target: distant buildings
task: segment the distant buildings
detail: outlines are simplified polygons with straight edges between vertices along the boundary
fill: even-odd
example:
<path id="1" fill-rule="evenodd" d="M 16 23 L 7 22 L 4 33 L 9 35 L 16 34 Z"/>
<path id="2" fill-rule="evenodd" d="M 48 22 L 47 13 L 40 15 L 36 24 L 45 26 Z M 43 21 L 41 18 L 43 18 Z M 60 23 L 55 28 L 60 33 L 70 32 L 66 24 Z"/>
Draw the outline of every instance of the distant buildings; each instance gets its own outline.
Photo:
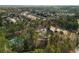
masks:
<path id="1" fill-rule="evenodd" d="M 20 14 L 32 20 L 36 20 L 37 18 L 38 17 L 34 16 L 27 11 L 23 12 Z"/>

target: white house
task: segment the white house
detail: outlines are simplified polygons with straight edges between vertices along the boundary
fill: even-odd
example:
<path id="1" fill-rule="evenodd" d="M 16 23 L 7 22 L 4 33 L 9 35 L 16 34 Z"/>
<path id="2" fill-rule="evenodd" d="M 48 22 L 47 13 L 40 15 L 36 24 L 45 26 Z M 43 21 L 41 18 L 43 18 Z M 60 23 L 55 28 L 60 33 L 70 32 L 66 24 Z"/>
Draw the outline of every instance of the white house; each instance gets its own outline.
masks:
<path id="1" fill-rule="evenodd" d="M 32 20 L 36 20 L 38 18 L 32 15 L 27 15 L 28 18 Z"/>
<path id="2" fill-rule="evenodd" d="M 60 32 L 61 31 L 66 35 L 69 33 L 67 32 L 69 31 L 58 28 L 51 26 L 50 29 L 51 30 L 54 32 L 55 31 Z"/>
<path id="3" fill-rule="evenodd" d="M 54 32 L 56 29 L 55 27 L 51 26 L 50 29 L 51 30 Z"/>
<path id="4" fill-rule="evenodd" d="M 7 19 L 11 22 L 16 23 L 16 19 L 8 17 Z"/>

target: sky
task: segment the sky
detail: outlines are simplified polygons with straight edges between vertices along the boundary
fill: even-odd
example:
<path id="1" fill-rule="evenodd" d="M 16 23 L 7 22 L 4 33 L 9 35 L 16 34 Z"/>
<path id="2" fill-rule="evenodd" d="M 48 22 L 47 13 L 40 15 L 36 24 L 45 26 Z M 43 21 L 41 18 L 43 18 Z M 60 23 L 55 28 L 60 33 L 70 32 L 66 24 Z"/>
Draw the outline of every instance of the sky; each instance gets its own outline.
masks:
<path id="1" fill-rule="evenodd" d="M 79 0 L 0 0 L 0 5 L 79 5 Z"/>

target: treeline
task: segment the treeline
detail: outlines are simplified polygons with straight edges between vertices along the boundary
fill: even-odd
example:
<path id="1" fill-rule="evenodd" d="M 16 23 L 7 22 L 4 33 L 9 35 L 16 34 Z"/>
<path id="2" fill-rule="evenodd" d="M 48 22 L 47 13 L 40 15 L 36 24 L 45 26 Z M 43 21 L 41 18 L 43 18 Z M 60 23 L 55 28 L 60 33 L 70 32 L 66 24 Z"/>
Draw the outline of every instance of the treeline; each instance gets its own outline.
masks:
<path id="1" fill-rule="evenodd" d="M 65 17 L 61 17 L 57 20 L 56 21 L 57 25 L 61 27 L 62 28 L 66 29 L 67 30 L 73 31 L 77 30 L 79 26 L 78 23 L 77 18 L 74 17 L 76 16 L 69 16 Z"/>
<path id="2" fill-rule="evenodd" d="M 72 40 L 68 37 L 70 36 L 66 36 L 62 33 L 64 32 L 57 33 L 59 32 L 53 32 L 49 29 L 47 29 L 47 30 L 43 35 L 41 39 L 42 40 L 39 40 L 40 36 L 36 29 L 40 26 L 42 26 L 40 27 L 46 26 L 46 28 L 50 28 L 51 25 L 49 25 L 49 22 L 41 20 L 32 20 L 34 21 L 19 22 L 16 23 L 18 24 L 8 24 L 2 27 L 0 27 L 1 28 L 0 32 L 1 30 L 0 37 L 0 44 L 1 42 L 0 47 L 0 52 L 28 52 L 35 53 L 33 52 L 38 53 L 47 53 L 45 52 L 50 53 L 63 53 L 74 52 L 76 45 L 76 41 L 74 40 Z M 23 31 L 21 32 L 16 32 L 20 30 L 21 30 Z M 48 25 L 50 26 L 47 26 Z M 17 33 L 14 33 L 15 32 Z"/>

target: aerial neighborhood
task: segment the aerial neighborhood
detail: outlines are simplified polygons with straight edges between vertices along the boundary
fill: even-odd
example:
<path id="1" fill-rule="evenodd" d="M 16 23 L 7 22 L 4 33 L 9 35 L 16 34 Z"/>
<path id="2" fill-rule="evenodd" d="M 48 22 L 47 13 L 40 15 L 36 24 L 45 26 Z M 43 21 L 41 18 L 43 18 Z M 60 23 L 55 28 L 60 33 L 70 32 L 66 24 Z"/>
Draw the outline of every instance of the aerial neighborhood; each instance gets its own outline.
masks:
<path id="1" fill-rule="evenodd" d="M 14 6 L 12 7 L 8 7 L 4 8 L 4 7 L 2 8 L 1 6 L 0 11 L 0 52 L 3 53 L 71 53 L 75 52 L 73 53 L 79 52 L 79 7 L 77 6 L 30 6 L 18 7 Z"/>

